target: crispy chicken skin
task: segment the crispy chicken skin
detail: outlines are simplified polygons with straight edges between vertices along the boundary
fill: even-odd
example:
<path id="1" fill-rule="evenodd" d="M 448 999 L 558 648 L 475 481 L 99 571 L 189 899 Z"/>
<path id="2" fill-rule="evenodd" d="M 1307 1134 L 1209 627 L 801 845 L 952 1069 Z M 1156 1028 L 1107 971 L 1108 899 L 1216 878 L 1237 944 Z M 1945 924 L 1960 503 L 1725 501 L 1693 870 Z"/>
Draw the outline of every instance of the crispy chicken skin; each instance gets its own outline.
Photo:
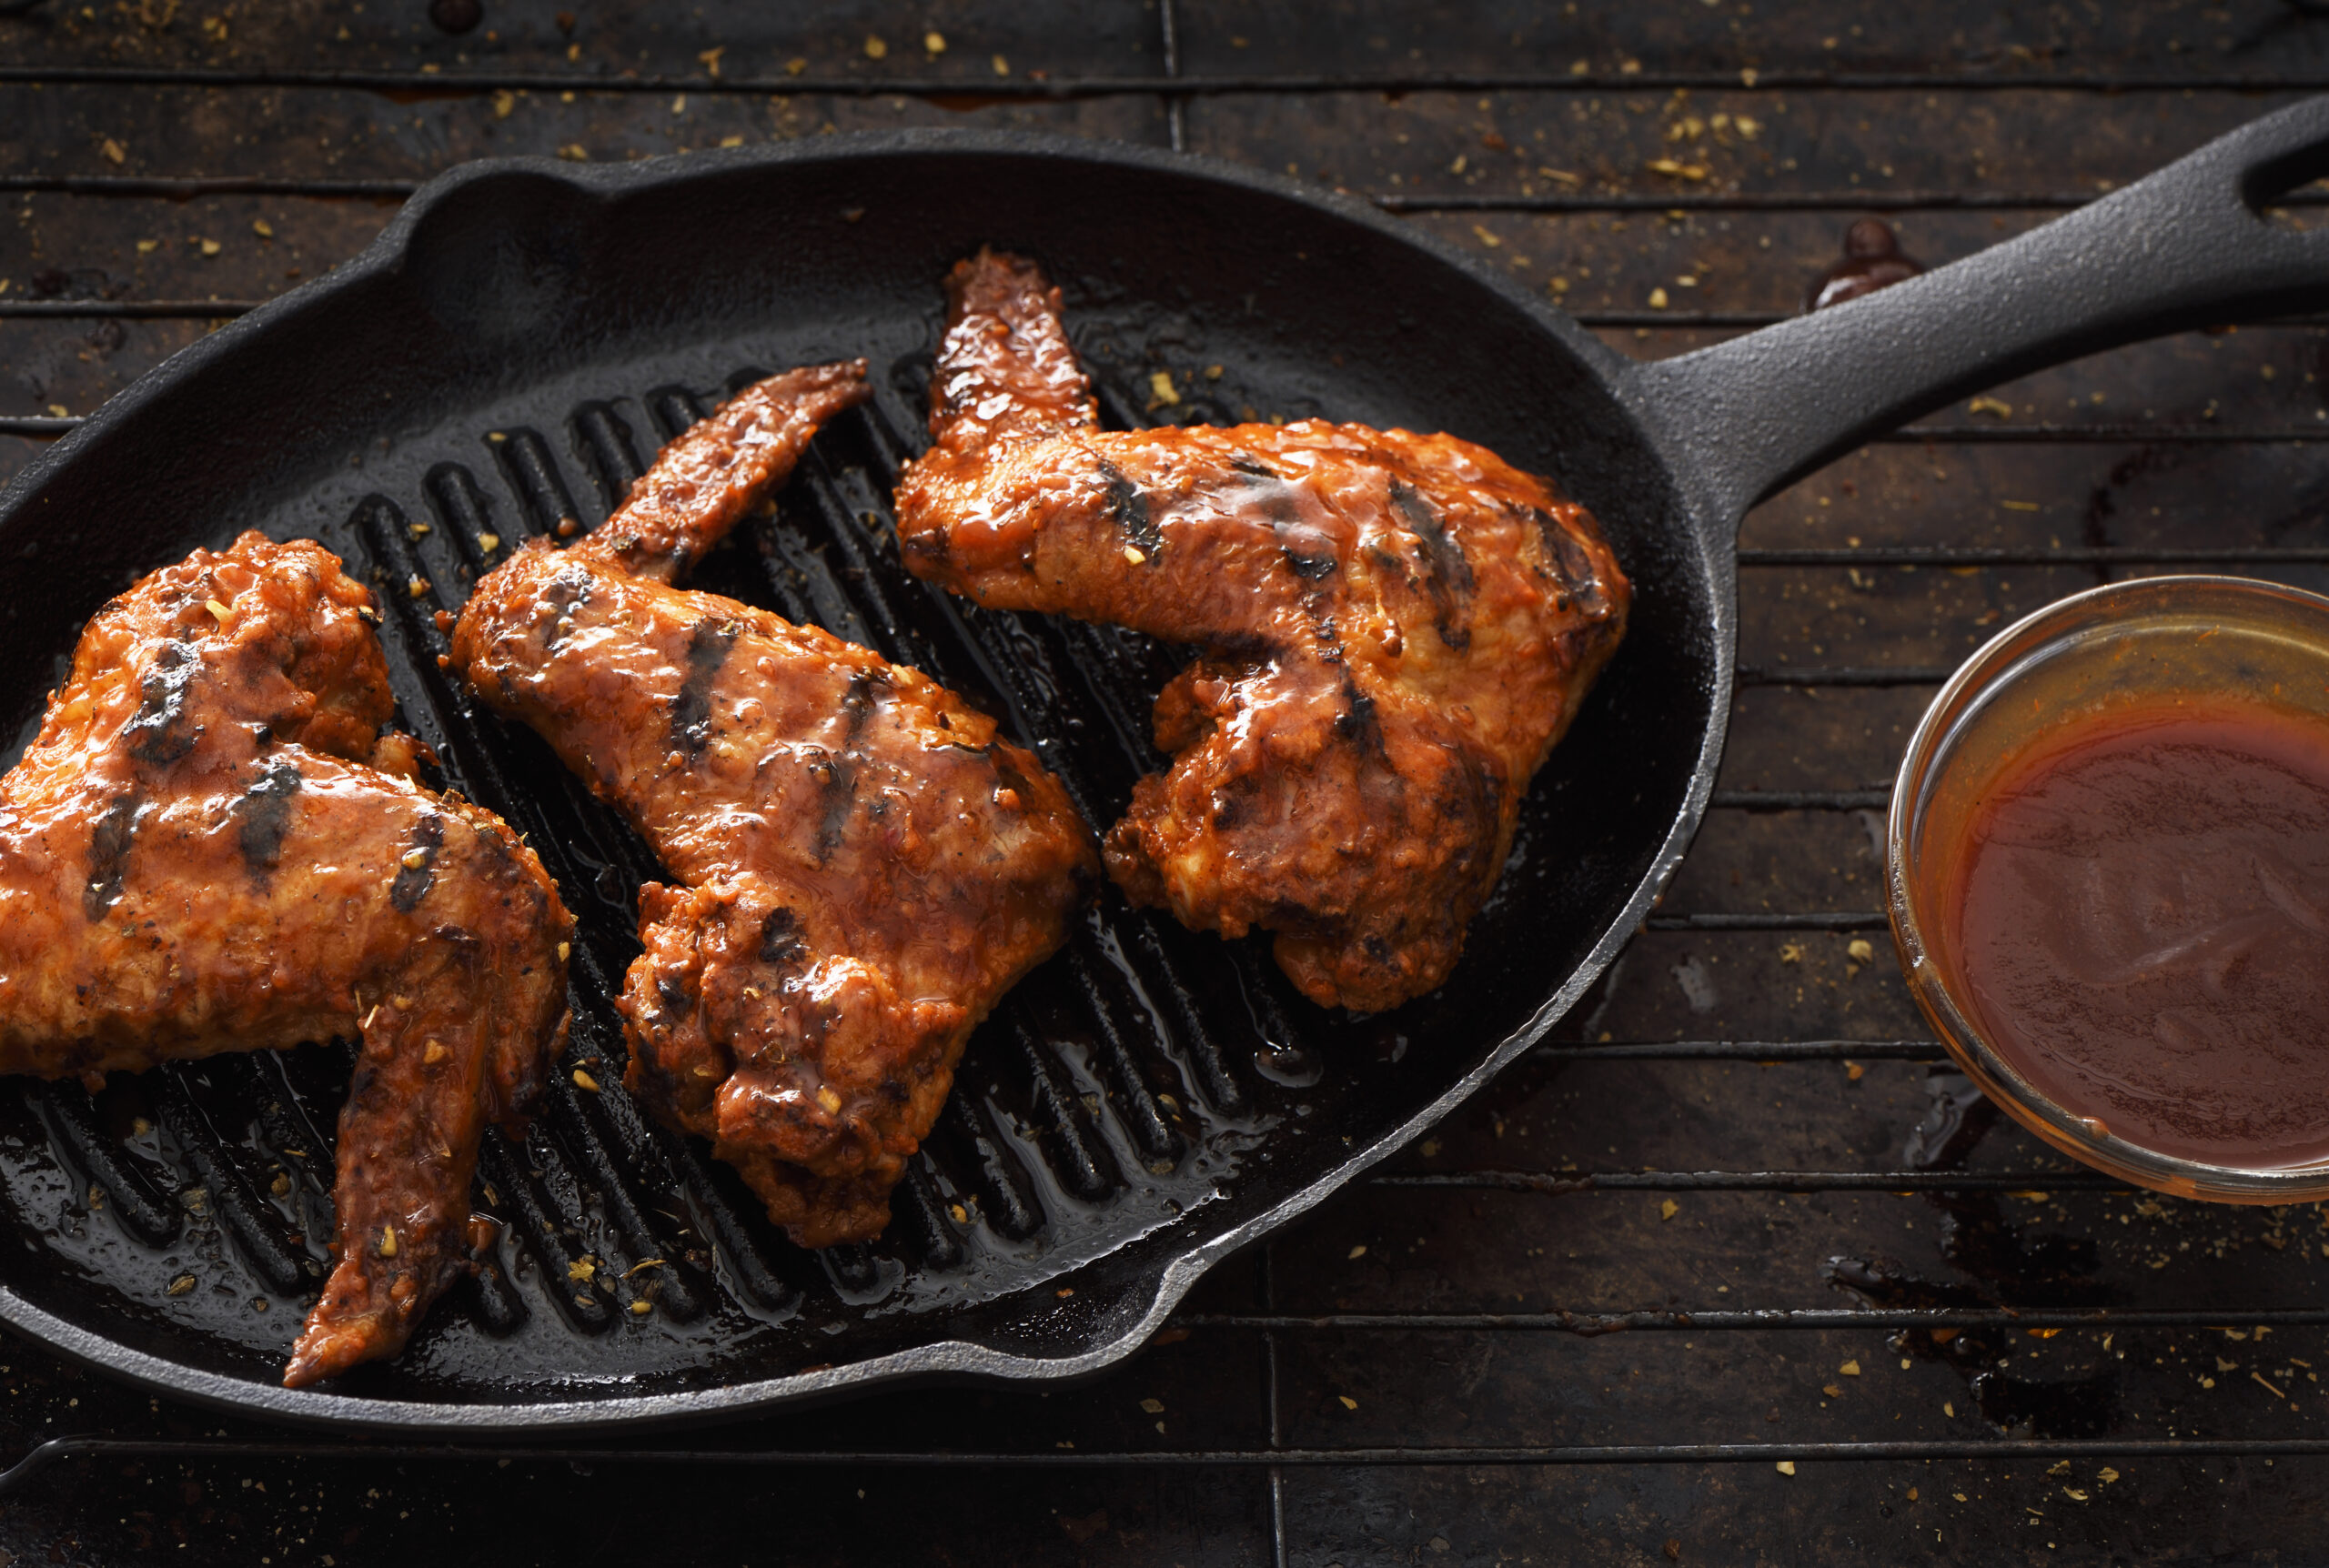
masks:
<path id="1" fill-rule="evenodd" d="M 563 950 L 572 924 L 538 860 L 495 816 L 415 782 L 415 743 L 382 729 L 393 705 L 367 593 L 320 545 L 270 542 L 256 532 L 148 576 L 91 619 L 33 747 L 0 783 L 0 1071 L 89 1080 L 166 1060 L 357 1035 L 362 1043 L 338 1141 L 336 1265 L 297 1343 L 284 1382 L 299 1387 L 399 1350 L 431 1302 L 469 1264 L 465 1233 L 477 1148 L 486 1125 L 520 1119 L 568 1028 Z"/>
<path id="2" fill-rule="evenodd" d="M 537 540 L 480 582 L 455 628 L 453 658 L 489 705 L 541 732 L 572 769 L 640 829 L 680 886 L 648 885 L 641 896 L 642 944 L 620 1000 L 631 1056 L 626 1084 L 668 1123 L 711 1141 L 798 1241 L 812 1248 L 876 1236 L 888 1221 L 890 1191 L 938 1114 L 968 1034 L 1012 983 L 1059 946 L 1099 869 L 1089 834 L 1061 787 L 1025 750 L 997 739 L 994 722 L 925 676 L 820 630 L 670 580 L 730 529 L 759 494 L 784 480 L 819 423 L 867 396 L 860 362 L 791 371 L 752 387 L 670 444 L 606 525 L 562 551 Z"/>
<path id="3" fill-rule="evenodd" d="M 1229 937 L 1274 929 L 1280 966 L 1317 1003 L 1379 1010 L 1430 990 L 1447 978 L 1508 852 L 1521 797 L 1623 635 L 1630 588 L 1589 514 L 1541 480 L 1457 437 L 1320 422 L 1104 432 L 1061 318 L 1060 295 L 1029 260 L 983 250 L 949 276 L 950 322 L 931 383 L 933 447 L 901 479 L 896 509 L 909 569 L 982 604 L 1114 622 L 1204 651 L 1160 696 L 1154 738 L 1175 759 L 1167 772 L 1144 778 L 1105 845 L 1108 870 L 1130 898 Z"/>

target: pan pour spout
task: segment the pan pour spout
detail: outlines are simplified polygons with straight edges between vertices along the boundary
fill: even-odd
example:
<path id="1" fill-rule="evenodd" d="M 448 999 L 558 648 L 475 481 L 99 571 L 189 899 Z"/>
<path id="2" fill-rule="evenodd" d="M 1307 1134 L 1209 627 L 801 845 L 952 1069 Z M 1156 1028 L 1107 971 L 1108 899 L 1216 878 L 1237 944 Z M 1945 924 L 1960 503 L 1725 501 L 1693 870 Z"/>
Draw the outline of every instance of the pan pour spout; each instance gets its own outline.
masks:
<path id="1" fill-rule="evenodd" d="M 641 892 L 641 943 L 620 1002 L 631 1056 L 626 1084 L 669 1125 L 709 1139 L 802 1246 L 872 1239 L 888 1223 L 890 1191 L 940 1111 L 969 1033 L 1011 985 L 1059 945 L 1098 869 L 1089 834 L 1061 786 L 1027 751 L 997 739 L 994 722 L 928 678 L 837 638 L 719 596 L 669 586 L 789 473 L 820 423 L 867 397 L 862 362 L 795 370 L 754 386 L 670 444 L 606 525 L 563 551 L 537 541 L 480 581 L 454 631 L 453 659 L 489 706 L 532 727 L 651 843 L 678 886 L 650 884 Z"/>
<path id="2" fill-rule="evenodd" d="M 1105 846 L 1110 875 L 1135 903 L 1168 907 L 1185 924 L 1237 938 L 1254 927 L 1275 930 L 1279 964 L 1320 1005 L 1383 1010 L 1437 988 L 1460 957 L 1464 930 L 1502 870 L 1525 790 L 1623 636 L 1630 589 L 1591 517 L 1549 485 L 1456 437 L 1319 422 L 1104 432 L 1060 317 L 1060 297 L 1031 261 L 983 250 L 950 276 L 951 321 L 932 381 L 933 450 L 911 465 L 898 489 L 898 520 L 909 569 L 984 605 L 1114 622 L 1203 650 L 1156 703 L 1155 743 L 1175 758 L 1168 771 L 1143 779 Z"/>
<path id="3" fill-rule="evenodd" d="M 32 748 L 0 784 L 0 1071 L 89 1081 L 156 1063 L 354 1035 L 362 1041 L 338 1138 L 336 1262 L 283 1379 L 298 1388 L 400 1350 L 433 1301 L 469 1266 L 465 1231 L 478 1146 L 487 1126 L 519 1123 L 568 1029 L 564 957 L 572 923 L 537 858 L 492 814 L 415 782 L 416 742 L 383 729 L 394 706 L 368 594 L 321 546 L 246 534 L 223 554 L 202 550 L 145 578 L 92 618 Z"/>

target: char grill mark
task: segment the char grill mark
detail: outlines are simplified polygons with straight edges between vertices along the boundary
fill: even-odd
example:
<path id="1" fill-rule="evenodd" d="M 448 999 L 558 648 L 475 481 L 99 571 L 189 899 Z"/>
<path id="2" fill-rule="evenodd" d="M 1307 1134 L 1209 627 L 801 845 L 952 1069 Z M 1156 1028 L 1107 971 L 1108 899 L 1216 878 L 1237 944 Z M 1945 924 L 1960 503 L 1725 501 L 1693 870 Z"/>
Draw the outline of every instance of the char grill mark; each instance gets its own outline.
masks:
<path id="1" fill-rule="evenodd" d="M 542 645 L 546 653 L 556 654 L 570 632 L 573 611 L 590 602 L 590 575 L 580 567 L 569 567 L 553 576 L 542 589 L 541 601 L 550 608 L 542 635 Z"/>
<path id="2" fill-rule="evenodd" d="M 692 760 L 701 755 L 711 735 L 711 687 L 728 659 L 740 630 L 735 623 L 708 618 L 698 622 L 691 628 L 685 656 L 687 671 L 681 689 L 673 701 L 670 725 L 670 744 Z"/>
<path id="3" fill-rule="evenodd" d="M 133 789 L 117 795 L 93 829 L 87 859 L 87 874 L 83 891 L 83 910 L 89 924 L 100 921 L 121 896 L 127 860 L 146 803 L 141 791 Z"/>
<path id="4" fill-rule="evenodd" d="M 187 732 L 187 713 L 188 690 L 201 662 L 190 645 L 176 640 L 164 643 L 156 651 L 153 667 L 140 680 L 142 701 L 136 713 L 124 728 L 123 734 L 131 740 L 131 754 L 139 759 L 161 767 L 180 760 L 193 749 L 197 735 Z"/>
<path id="5" fill-rule="evenodd" d="M 810 767 L 821 788 L 820 826 L 816 844 L 816 858 L 821 865 L 826 862 L 845 834 L 849 814 L 855 801 L 859 773 L 858 761 L 852 750 L 875 707 L 874 690 L 888 684 L 879 672 L 860 672 L 852 676 L 841 704 L 846 719 L 841 751 Z"/>
<path id="6" fill-rule="evenodd" d="M 235 809 L 239 819 L 237 845 L 247 869 L 262 883 L 280 861 L 284 839 L 290 826 L 290 799 L 303 787 L 304 779 L 295 763 L 278 758 L 267 763 L 255 784 L 237 800 Z"/>
<path id="7" fill-rule="evenodd" d="M 1450 534 L 1434 506 L 1418 489 L 1395 478 L 1388 485 L 1390 499 L 1423 545 L 1427 570 L 1424 583 L 1435 608 L 1435 629 L 1446 647 L 1460 651 L 1468 648 L 1471 638 L 1464 618 L 1477 583 L 1460 542 Z"/>
<path id="8" fill-rule="evenodd" d="M 809 952 L 795 910 L 781 906 L 771 910 L 763 920 L 757 954 L 761 962 L 788 972 L 802 969 Z"/>
<path id="9" fill-rule="evenodd" d="M 1308 581 L 1316 581 L 1330 574 L 1336 569 L 1336 562 L 1331 555 L 1304 553 L 1291 547 L 1282 547 L 1282 553 L 1288 568 L 1297 577 Z"/>
<path id="10" fill-rule="evenodd" d="M 1607 601 L 1592 561 L 1581 546 L 1552 514 L 1541 508 L 1530 509 L 1568 593 L 1577 607 L 1588 614 L 1599 614 L 1606 607 Z"/>
<path id="11" fill-rule="evenodd" d="M 1097 469 L 1105 484 L 1105 503 L 1110 517 L 1129 544 L 1153 558 L 1161 547 L 1161 538 L 1146 495 L 1120 467 L 1104 457 L 1097 460 Z"/>
<path id="12" fill-rule="evenodd" d="M 445 837 L 445 819 L 438 813 L 428 813 L 416 823 L 412 837 L 413 849 L 408 852 L 391 884 L 390 902 L 398 912 L 410 913 L 428 892 L 435 879 L 435 860 Z"/>

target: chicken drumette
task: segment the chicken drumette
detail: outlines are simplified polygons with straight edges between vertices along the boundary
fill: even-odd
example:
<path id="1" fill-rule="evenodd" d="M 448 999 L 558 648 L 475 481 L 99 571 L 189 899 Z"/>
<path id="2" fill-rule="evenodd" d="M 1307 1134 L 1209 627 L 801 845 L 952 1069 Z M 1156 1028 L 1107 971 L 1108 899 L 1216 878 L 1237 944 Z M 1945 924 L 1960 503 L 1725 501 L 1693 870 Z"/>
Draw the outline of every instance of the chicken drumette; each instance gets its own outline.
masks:
<path id="1" fill-rule="evenodd" d="M 681 886 L 649 885 L 642 893 L 642 944 L 620 1000 L 631 1056 L 626 1083 L 668 1123 L 711 1140 L 799 1242 L 812 1247 L 876 1236 L 887 1222 L 890 1191 L 937 1115 L 969 1032 L 1016 979 L 1054 950 L 1098 870 L 1088 832 L 1062 789 L 1025 750 L 995 739 L 995 723 L 926 677 L 831 635 L 721 597 L 669 586 L 791 469 L 820 422 L 867 396 L 862 362 L 797 370 L 758 384 L 673 441 L 605 526 L 562 551 L 537 540 L 479 582 L 454 632 L 454 659 L 489 706 L 538 729 L 594 791 L 627 814 Z"/>
<path id="2" fill-rule="evenodd" d="M 393 705 L 367 593 L 321 546 L 247 533 L 224 553 L 201 551 L 144 579 L 90 620 L 34 745 L 0 783 L 0 1071 L 87 1080 L 157 1062 L 354 1035 L 362 1042 L 338 1139 L 336 1265 L 296 1347 L 284 1381 L 298 1387 L 400 1349 L 434 1298 L 468 1266 L 469 1191 L 484 1127 L 520 1118 L 567 1030 L 564 951 L 571 923 L 548 875 L 500 819 L 414 781 L 415 743 L 383 729 Z"/>
<path id="3" fill-rule="evenodd" d="M 910 569 L 983 604 L 1119 623 L 1204 652 L 1159 698 L 1154 731 L 1173 767 L 1137 784 L 1130 811 L 1105 840 L 1109 871 L 1129 897 L 1228 936 L 1274 929 L 1279 962 L 1305 994 L 1322 1004 L 1381 1010 L 1431 990 L 1446 979 L 1508 851 L 1520 799 L 1623 634 L 1630 590 L 1590 516 L 1543 481 L 1457 437 L 1320 422 L 1104 432 L 1060 317 L 1060 296 L 1028 260 L 983 250 L 950 276 L 951 320 L 931 382 L 933 449 L 912 465 L 898 488 L 898 521 Z"/>

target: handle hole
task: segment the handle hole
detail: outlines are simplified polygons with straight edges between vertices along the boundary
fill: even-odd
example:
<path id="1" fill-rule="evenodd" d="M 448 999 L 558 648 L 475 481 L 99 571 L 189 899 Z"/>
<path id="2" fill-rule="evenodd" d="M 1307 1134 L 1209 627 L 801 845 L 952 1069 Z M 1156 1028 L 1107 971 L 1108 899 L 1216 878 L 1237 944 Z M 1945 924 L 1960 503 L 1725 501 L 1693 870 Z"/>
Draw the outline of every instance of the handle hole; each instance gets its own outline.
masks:
<path id="1" fill-rule="evenodd" d="M 2329 216 L 2329 145 L 2297 149 L 2250 170 L 2242 181 L 2241 200 L 2263 220 L 2277 227 L 2299 232 L 2322 226 Z"/>

